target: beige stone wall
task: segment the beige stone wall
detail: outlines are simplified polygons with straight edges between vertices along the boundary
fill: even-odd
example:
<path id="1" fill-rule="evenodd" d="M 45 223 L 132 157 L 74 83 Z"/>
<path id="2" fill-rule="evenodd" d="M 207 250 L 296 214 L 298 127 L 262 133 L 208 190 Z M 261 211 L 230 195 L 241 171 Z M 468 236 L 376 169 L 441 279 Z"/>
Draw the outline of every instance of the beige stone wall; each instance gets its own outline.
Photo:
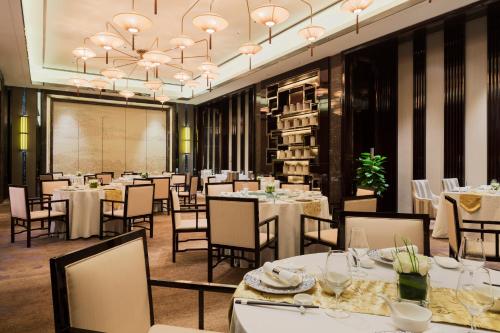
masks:
<path id="1" fill-rule="evenodd" d="M 150 173 L 160 172 L 166 169 L 166 117 L 164 112 L 159 111 L 134 108 L 126 108 L 122 106 L 109 106 L 85 104 L 70 102 L 55 101 L 53 105 L 52 122 L 52 127 L 53 170 L 73 174 L 78 170 L 85 172 L 94 173 L 102 171 L 114 171 L 117 176 L 125 170 L 140 171 L 146 171 Z"/>

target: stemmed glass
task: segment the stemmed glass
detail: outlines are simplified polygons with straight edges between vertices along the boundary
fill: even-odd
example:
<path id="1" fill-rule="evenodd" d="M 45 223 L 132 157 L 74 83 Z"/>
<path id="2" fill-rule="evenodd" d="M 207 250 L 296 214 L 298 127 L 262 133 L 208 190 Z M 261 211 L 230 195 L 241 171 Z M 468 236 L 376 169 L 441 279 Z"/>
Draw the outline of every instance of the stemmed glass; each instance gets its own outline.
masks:
<path id="1" fill-rule="evenodd" d="M 463 270 L 460 274 L 456 291 L 456 295 L 458 300 L 468 311 L 471 317 L 471 330 L 468 332 L 476 332 L 475 318 L 480 315 L 492 306 L 493 306 L 494 302 L 493 292 L 491 284 L 491 279 L 488 270 L 483 268 L 478 268 L 475 270 Z"/>
<path id="2" fill-rule="evenodd" d="M 344 311 L 339 308 L 339 297 L 343 292 L 346 289 L 352 284 L 351 265 L 349 261 L 349 256 L 347 252 L 336 250 L 332 250 L 328 252 L 325 270 L 325 281 L 330 289 L 335 293 L 335 309 L 326 309 L 326 314 L 332 317 L 341 319 L 349 317 L 349 313 Z"/>
<path id="3" fill-rule="evenodd" d="M 465 236 L 462 239 L 461 244 L 459 249 L 458 258 L 462 264 L 465 270 L 474 270 L 478 268 L 483 267 L 485 263 L 485 258 L 483 240 L 480 238 L 473 238 Z"/>
<path id="4" fill-rule="evenodd" d="M 353 275 L 358 277 L 362 277 L 367 276 L 365 272 L 361 270 L 360 262 L 362 258 L 366 255 L 369 249 L 369 245 L 368 243 L 366 234 L 364 229 L 357 227 L 352 227 L 350 234 L 350 238 L 348 248 L 350 252 L 353 256 L 355 260 L 355 267 Z"/>

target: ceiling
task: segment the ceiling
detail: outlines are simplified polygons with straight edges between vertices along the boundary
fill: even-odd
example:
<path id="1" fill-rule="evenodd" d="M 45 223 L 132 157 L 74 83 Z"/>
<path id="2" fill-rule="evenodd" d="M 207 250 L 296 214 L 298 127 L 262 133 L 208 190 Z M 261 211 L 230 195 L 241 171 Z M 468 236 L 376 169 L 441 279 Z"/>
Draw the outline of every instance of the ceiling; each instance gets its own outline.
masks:
<path id="1" fill-rule="evenodd" d="M 426 0 L 376 0 L 360 17 L 362 27 L 359 36 L 354 33 L 355 15 L 340 11 L 339 0 L 310 0 L 314 13 L 314 23 L 326 28 L 325 36 L 318 42 L 313 58 L 309 54 L 306 42 L 297 36 L 298 30 L 307 25 L 308 8 L 301 0 L 272 0 L 276 3 L 286 7 L 291 13 L 289 20 L 273 28 L 273 40 L 271 46 L 267 41 L 267 28 L 252 22 L 252 40 L 259 43 L 264 49 L 252 59 L 253 68 L 249 70 L 247 56 L 238 55 L 237 48 L 248 40 L 248 17 L 245 0 L 215 0 L 213 9 L 229 21 L 228 28 L 213 35 L 213 48 L 210 52 L 211 60 L 219 65 L 219 78 L 213 82 L 213 91 L 208 91 L 205 84 L 194 91 L 194 99 L 190 89 L 182 89 L 173 76 L 177 69 L 162 66 L 159 77 L 165 82 L 164 91 L 175 100 L 182 97 L 185 102 L 197 104 L 315 60 L 330 56 L 389 33 L 480 0 L 435 0 L 430 3 Z M 9 64 L 1 57 L 0 68 L 4 73 L 7 84 L 56 86 L 60 89 L 74 89 L 66 86 L 68 79 L 76 75 L 75 60 L 71 53 L 74 48 L 83 45 L 83 39 L 105 29 L 105 22 L 110 22 L 115 14 L 131 9 L 132 0 L 81 0 L 77 1 L 57 0 L 0 0 L 0 17 L 9 16 L 0 22 L 0 46 L 4 55 L 4 46 L 16 46 L 9 48 Z M 153 21 L 153 28 L 139 35 L 136 41 L 137 48 L 150 48 L 155 38 L 159 37 L 160 50 L 170 48 L 168 40 L 180 33 L 180 18 L 195 0 L 158 0 L 158 16 L 153 14 L 153 0 L 135 0 L 135 9 Z M 192 18 L 200 13 L 208 11 L 211 0 L 200 0 L 198 5 L 185 17 L 184 32 L 196 40 L 206 38 L 206 34 L 193 27 Z M 123 89 L 127 83 L 129 88 L 140 93 L 150 93 L 144 87 L 145 74 L 143 70 L 135 70 L 128 81 L 122 80 L 117 81 L 117 89 Z M 87 75 L 79 74 L 90 80 L 97 77 L 100 70 L 106 66 L 103 59 L 93 59 L 88 62 Z M 185 68 L 199 74 L 197 68 L 204 58 L 186 59 Z M 188 56 L 205 54 L 205 48 L 201 45 L 195 45 L 184 53 Z M 267 0 L 249 0 L 250 11 Z M 88 41 L 87 46 L 92 48 L 100 57 L 105 54 Z M 180 55 L 177 49 L 168 52 L 174 59 Z M 128 45 L 123 51 L 133 53 Z M 180 63 L 177 58 L 172 63 Z"/>

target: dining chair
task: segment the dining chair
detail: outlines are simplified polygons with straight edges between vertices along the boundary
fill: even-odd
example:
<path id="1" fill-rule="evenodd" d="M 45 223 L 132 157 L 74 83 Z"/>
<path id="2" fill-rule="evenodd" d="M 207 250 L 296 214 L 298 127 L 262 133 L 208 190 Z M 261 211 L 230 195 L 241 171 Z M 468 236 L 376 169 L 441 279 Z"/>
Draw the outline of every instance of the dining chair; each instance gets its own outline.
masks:
<path id="1" fill-rule="evenodd" d="M 233 190 L 234 192 L 238 192 L 246 188 L 250 191 L 258 191 L 259 189 L 259 181 L 253 180 L 236 180 L 234 181 L 233 182 Z"/>
<path id="2" fill-rule="evenodd" d="M 69 240 L 69 224 L 68 209 L 69 207 L 68 200 L 51 200 L 50 197 L 46 199 L 40 198 L 28 199 L 28 189 L 26 185 L 9 185 L 9 197 L 11 217 L 11 243 L 15 243 L 15 235 L 26 232 L 27 234 L 27 247 L 30 248 L 32 239 L 47 235 L 64 234 L 67 240 Z M 65 225 L 64 232 L 50 232 L 52 221 L 59 221 Z M 47 234 L 40 234 L 34 237 L 31 233 L 38 230 L 47 230 Z M 59 210 L 53 209 L 54 204 L 63 204 L 63 209 Z M 33 223 L 40 223 L 39 228 L 32 228 Z M 33 210 L 35 205 L 39 205 L 41 210 Z M 20 231 L 16 231 L 16 227 L 23 229 Z M 48 221 L 46 229 L 44 221 Z"/>
<path id="3" fill-rule="evenodd" d="M 101 183 L 101 179 L 98 178 L 96 174 L 86 174 L 88 175 L 84 175 L 84 184 L 88 184 L 90 180 L 98 180 L 100 184 Z"/>
<path id="4" fill-rule="evenodd" d="M 280 186 L 281 189 L 286 189 L 294 191 L 310 191 L 311 189 L 311 184 L 299 183 L 281 183 Z"/>
<path id="5" fill-rule="evenodd" d="M 429 184 L 428 180 L 424 179 L 419 180 L 412 180 L 411 183 L 412 187 L 413 209 L 413 213 L 420 214 L 428 214 L 431 218 L 435 218 L 439 204 L 439 196 L 435 195 L 432 191 Z"/>
<path id="6" fill-rule="evenodd" d="M 54 180 L 53 174 L 52 173 L 48 173 L 46 174 L 40 174 L 38 177 L 39 181 Z"/>
<path id="7" fill-rule="evenodd" d="M 133 184 L 135 185 L 140 184 L 152 184 L 153 182 L 151 178 L 134 178 L 133 180 Z"/>
<path id="8" fill-rule="evenodd" d="M 198 188 L 199 178 L 198 176 L 192 176 L 190 180 L 189 191 L 180 191 L 179 193 L 179 197 L 183 199 L 184 204 L 188 203 L 192 203 L 192 200 L 194 200 L 194 203 L 197 203 L 197 192 Z"/>
<path id="9" fill-rule="evenodd" d="M 500 262 L 500 230 L 494 229 L 494 226 L 498 226 L 498 221 L 488 221 L 462 220 L 461 211 L 458 207 L 456 200 L 451 197 L 446 195 L 444 205 L 446 212 L 445 216 L 447 217 L 449 235 L 449 253 L 451 257 L 458 259 L 458 254 L 462 239 L 464 233 L 471 234 L 479 234 L 478 237 L 483 239 L 484 252 L 486 260 Z M 464 227 L 465 223 L 471 225 L 470 227 Z M 485 229 L 488 225 L 493 227 Z"/>
<path id="10" fill-rule="evenodd" d="M 208 196 L 207 201 L 208 245 L 208 282 L 212 282 L 213 278 L 213 269 L 224 260 L 229 259 L 232 267 L 235 259 L 243 260 L 249 263 L 254 267 L 260 267 L 261 252 L 266 248 L 270 248 L 274 249 L 274 260 L 279 260 L 279 246 L 278 242 L 279 236 L 279 217 L 276 215 L 262 221 L 259 218 L 259 203 L 257 198 L 242 198 L 214 197 Z M 213 264 L 214 250 L 217 261 Z M 272 221 L 274 225 L 274 231 L 270 230 Z M 254 254 L 247 258 L 246 253 Z M 240 254 L 235 254 L 237 250 Z M 260 229 L 265 228 L 265 231 Z"/>
<path id="11" fill-rule="evenodd" d="M 429 227 L 430 220 L 427 214 L 386 213 L 362 212 L 347 212 L 343 211 L 339 213 L 338 240 L 338 248 L 344 250 L 348 247 L 352 228 L 360 228 L 364 229 L 370 248 L 377 249 L 394 247 L 396 242 L 399 246 L 404 240 L 408 240 L 412 244 L 417 246 L 420 252 L 427 256 L 430 256 L 430 250 Z"/>
<path id="12" fill-rule="evenodd" d="M 125 171 L 121 174 L 122 178 L 124 176 L 137 175 L 141 174 L 139 172 L 131 171 Z"/>
<path id="13" fill-rule="evenodd" d="M 50 198 L 53 196 L 54 191 L 63 188 L 70 186 L 70 180 L 66 179 L 62 179 L 58 180 L 47 180 L 41 181 L 41 199 L 45 199 Z"/>
<path id="14" fill-rule="evenodd" d="M 151 279 L 149 266 L 148 249 L 145 230 L 137 230 L 98 243 L 82 249 L 50 259 L 50 271 L 55 333 L 96 333 L 100 332 L 115 333 L 186 333 L 203 332 L 204 322 L 204 297 L 206 292 L 233 294 L 237 287 L 233 285 L 200 283 L 181 281 Z M 155 324 L 153 299 L 160 300 L 162 298 L 153 298 L 152 290 L 158 287 L 199 291 L 198 314 L 198 326 L 200 330 Z"/>
<path id="15" fill-rule="evenodd" d="M 176 253 L 181 252 L 207 250 L 206 243 L 202 246 L 185 247 L 180 250 L 179 243 L 186 243 L 198 241 L 207 241 L 207 218 L 200 218 L 200 213 L 206 213 L 205 204 L 187 204 L 181 206 L 178 192 L 171 190 L 170 196 L 171 200 L 172 218 L 172 262 L 176 263 Z M 205 233 L 205 237 L 201 238 L 185 238 L 181 240 L 179 238 L 180 234 L 199 233 Z M 195 219 L 191 218 L 194 213 Z M 186 218 L 186 214 L 190 216 Z"/>
<path id="16" fill-rule="evenodd" d="M 216 177 L 214 176 L 211 176 L 207 177 L 207 183 L 213 183 L 217 182 L 216 179 Z"/>
<path id="17" fill-rule="evenodd" d="M 108 230 L 104 231 L 104 225 L 109 222 L 115 220 L 122 220 L 122 233 L 133 230 L 131 229 L 136 226 L 148 230 L 152 239 L 154 226 L 153 212 L 154 184 L 138 184 L 136 185 L 129 185 L 125 186 L 125 201 L 104 199 L 100 199 L 100 227 L 99 236 L 102 240 L 105 234 L 120 234 L 120 232 Z M 105 204 L 110 205 L 112 210 L 105 210 Z M 146 222 L 149 224 L 149 228 L 139 224 Z M 135 220 L 141 220 L 138 222 Z"/>
<path id="18" fill-rule="evenodd" d="M 377 212 L 377 197 L 372 195 L 363 195 L 365 196 L 346 197 L 342 199 L 343 205 L 343 211 L 366 212 Z"/>
<path id="19" fill-rule="evenodd" d="M 111 173 L 99 173 L 95 175 L 98 180 L 99 180 L 102 185 L 109 185 L 112 181 L 113 177 Z"/>
<path id="20" fill-rule="evenodd" d="M 171 187 L 175 188 L 176 191 L 179 192 L 181 188 L 184 190 L 186 183 L 186 174 L 172 174 L 170 183 Z"/>
<path id="21" fill-rule="evenodd" d="M 156 178 L 151 178 L 152 182 L 155 186 L 154 197 L 154 202 L 160 205 L 160 211 L 163 212 L 164 208 L 167 212 L 167 214 L 170 214 L 169 194 L 170 192 L 170 177 L 154 177 Z"/>
<path id="22" fill-rule="evenodd" d="M 364 187 L 358 186 L 356 189 L 356 196 L 372 196 L 375 194 L 375 190 L 372 188 L 368 187 Z"/>
<path id="23" fill-rule="evenodd" d="M 449 192 L 458 190 L 459 186 L 460 187 L 459 183 L 458 178 L 446 178 L 442 179 L 442 190 L 445 192 Z"/>
<path id="24" fill-rule="evenodd" d="M 217 196 L 219 195 L 223 192 L 233 192 L 233 183 L 229 182 L 222 182 L 220 183 L 209 183 L 205 184 L 205 195 L 208 196 Z"/>

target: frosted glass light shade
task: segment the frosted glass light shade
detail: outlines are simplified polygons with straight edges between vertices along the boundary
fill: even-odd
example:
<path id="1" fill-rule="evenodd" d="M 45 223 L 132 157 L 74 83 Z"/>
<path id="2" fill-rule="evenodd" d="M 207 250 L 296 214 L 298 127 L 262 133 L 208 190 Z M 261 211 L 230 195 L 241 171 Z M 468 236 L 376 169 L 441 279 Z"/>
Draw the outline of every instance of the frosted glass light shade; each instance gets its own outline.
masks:
<path id="1" fill-rule="evenodd" d="M 144 67 L 147 69 L 153 68 L 159 65 L 158 63 L 153 63 L 147 60 L 143 59 L 142 59 L 137 62 L 138 67 L 139 66 Z"/>
<path id="2" fill-rule="evenodd" d="M 208 12 L 197 16 L 193 20 L 193 25 L 203 31 L 210 34 L 223 30 L 228 26 L 228 22 L 220 15 L 216 13 L 212 12 Z"/>
<path id="3" fill-rule="evenodd" d="M 208 61 L 204 62 L 197 68 L 201 71 L 204 72 L 210 72 L 212 73 L 217 71 L 218 70 L 218 66 L 215 63 Z"/>
<path id="4" fill-rule="evenodd" d="M 90 80 L 90 85 L 94 88 L 100 90 L 102 90 L 106 88 L 109 84 L 109 82 L 103 79 L 95 79 L 91 81 Z"/>
<path id="5" fill-rule="evenodd" d="M 300 36 L 310 42 L 314 42 L 320 38 L 325 32 L 325 30 L 322 26 L 309 25 L 298 32 Z"/>
<path id="6" fill-rule="evenodd" d="M 372 0 L 345 0 L 341 5 L 341 9 L 355 14 L 359 14 L 359 13 L 367 8 L 374 1 Z"/>
<path id="7" fill-rule="evenodd" d="M 144 82 L 144 86 L 153 91 L 158 91 L 161 87 L 163 84 L 163 82 L 161 80 L 157 79 L 154 79 Z"/>
<path id="8" fill-rule="evenodd" d="M 120 27 L 125 30 L 133 34 L 139 33 L 144 31 L 152 27 L 152 22 L 149 18 L 134 11 L 131 12 L 121 13 L 114 16 L 113 18 L 113 22 Z"/>
<path id="9" fill-rule="evenodd" d="M 180 81 L 183 82 L 191 79 L 191 75 L 186 72 L 183 71 L 176 73 L 174 76 L 175 79 Z"/>
<path id="10" fill-rule="evenodd" d="M 125 72 L 115 67 L 110 67 L 102 70 L 101 71 L 101 75 L 105 76 L 108 79 L 113 81 L 116 80 L 123 78 L 125 76 Z"/>
<path id="11" fill-rule="evenodd" d="M 258 44 L 252 42 L 248 42 L 244 44 L 237 50 L 242 54 L 253 55 L 254 55 L 261 51 L 262 49 L 262 47 Z"/>
<path id="12" fill-rule="evenodd" d="M 155 98 L 158 101 L 163 104 L 164 103 L 168 101 L 169 100 L 171 99 L 166 95 L 164 94 L 158 94 L 160 95 L 156 95 Z"/>
<path id="13" fill-rule="evenodd" d="M 123 46 L 124 42 L 119 36 L 113 33 L 104 31 L 106 32 L 99 32 L 90 37 L 91 42 L 95 44 L 95 45 L 104 49 L 108 51 L 112 49 L 117 49 Z"/>
<path id="14" fill-rule="evenodd" d="M 89 48 L 85 47 L 76 47 L 72 52 L 72 53 L 76 58 L 83 59 L 84 61 L 88 59 L 93 58 L 96 56 L 96 53 Z"/>
<path id="15" fill-rule="evenodd" d="M 68 83 L 77 87 L 88 86 L 89 82 L 86 79 L 78 77 L 73 77 L 68 80 Z"/>
<path id="16" fill-rule="evenodd" d="M 194 45 L 194 40 L 189 37 L 190 36 L 184 35 L 180 35 L 176 37 L 175 37 L 170 40 L 170 44 L 175 47 L 180 49 L 184 49 L 190 46 Z"/>
<path id="17" fill-rule="evenodd" d="M 251 12 L 251 18 L 256 22 L 267 27 L 271 27 L 275 25 L 283 22 L 289 18 L 289 14 L 288 10 L 283 7 L 270 3 L 258 7 Z"/>
<path id="18" fill-rule="evenodd" d="M 126 90 L 121 90 L 119 93 L 119 94 L 127 99 L 132 97 L 136 94 L 130 90 L 124 89 Z"/>
<path id="19" fill-rule="evenodd" d="M 154 65 L 166 64 L 172 60 L 170 56 L 169 56 L 164 52 L 160 50 L 156 49 L 147 52 L 143 54 L 143 59 L 150 62 Z"/>

